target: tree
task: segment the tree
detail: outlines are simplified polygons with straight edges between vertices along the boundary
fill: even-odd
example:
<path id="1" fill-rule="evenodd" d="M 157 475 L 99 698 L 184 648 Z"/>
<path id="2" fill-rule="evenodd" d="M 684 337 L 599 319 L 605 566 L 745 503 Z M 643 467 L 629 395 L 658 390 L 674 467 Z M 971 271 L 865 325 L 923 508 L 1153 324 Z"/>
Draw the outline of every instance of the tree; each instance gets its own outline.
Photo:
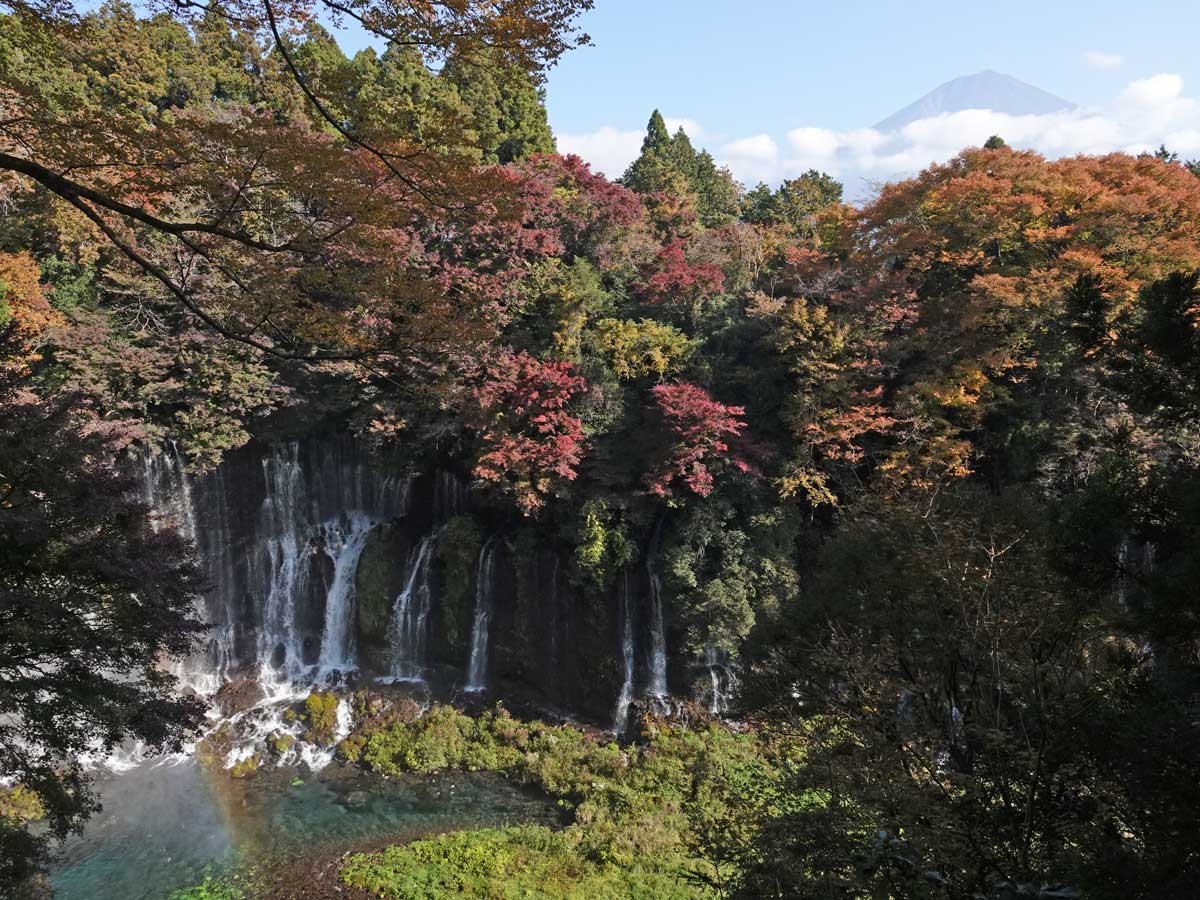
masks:
<path id="1" fill-rule="evenodd" d="M 676 240 L 663 247 L 652 266 L 645 270 L 639 292 L 651 305 L 673 307 L 683 310 L 694 325 L 706 300 L 722 291 L 724 284 L 724 276 L 720 268 L 711 263 L 703 262 L 692 263 L 687 259 L 683 242 Z"/>
<path id="2" fill-rule="evenodd" d="M 590 339 L 597 352 L 604 358 L 615 375 L 620 379 L 655 377 L 661 380 L 679 368 L 695 348 L 681 332 L 671 326 L 648 319 L 634 321 L 603 319 L 596 322 Z"/>
<path id="3" fill-rule="evenodd" d="M 415 295 L 437 301 L 445 289 L 416 265 L 394 278 L 394 259 L 408 259 L 409 230 L 434 217 L 453 219 L 456 230 L 503 216 L 510 180 L 474 170 L 469 157 L 437 150 L 448 145 L 439 132 L 420 144 L 398 129 L 357 132 L 343 105 L 339 56 L 315 37 L 315 14 L 325 2 L 280 5 L 271 0 L 240 0 L 215 7 L 173 7 L 174 18 L 189 25 L 218 10 L 230 25 L 273 45 L 272 58 L 326 135 L 313 135 L 308 122 L 272 120 L 267 113 L 229 118 L 163 111 L 160 62 L 126 66 L 151 74 L 150 78 L 107 77 L 122 99 L 104 109 L 73 103 L 65 92 L 79 88 L 40 80 L 36 64 L 7 67 L 0 88 L 0 103 L 9 113 L 0 132 L 0 169 L 30 180 L 63 202 L 207 327 L 271 355 L 310 361 L 357 360 L 396 352 L 410 343 L 409 335 L 387 334 L 389 303 L 411 304 Z M 423 6 L 368 4 L 348 12 L 336 3 L 328 8 L 335 21 L 347 15 L 372 34 L 416 47 L 428 62 L 442 62 L 456 54 L 479 55 L 485 50 L 500 64 L 533 73 L 585 39 L 572 24 L 590 0 L 515 2 L 439 5 L 431 16 Z M 13 0 L 23 61 L 51 52 L 51 65 L 72 72 L 70 47 L 84 44 L 91 19 L 78 20 L 70 6 Z M 387 248 L 389 273 L 359 281 L 371 250 Z M 372 282 L 366 292 L 383 315 L 362 319 L 362 294 L 351 286 Z M 126 53 L 154 51 L 132 36 Z M 179 254 L 188 262 L 186 278 L 172 271 Z M 310 39 L 297 44 L 293 36 L 306 28 Z M 121 28 L 135 28 L 123 11 Z M 338 310 L 334 297 L 348 301 Z"/>
<path id="4" fill-rule="evenodd" d="M 741 472 L 750 472 L 750 466 L 741 455 L 733 453 L 730 442 L 742 435 L 745 425 L 743 408 L 725 405 L 713 399 L 702 387 L 682 382 L 656 385 L 650 393 L 669 438 L 660 462 L 647 477 L 651 493 L 664 498 L 672 497 L 676 488 L 682 486 L 700 497 L 708 497 L 715 488 L 714 471 L 728 465 Z"/>
<path id="5" fill-rule="evenodd" d="M 590 165 L 576 155 L 560 156 L 536 155 L 513 167 L 523 177 L 528 225 L 557 235 L 556 246 L 548 250 L 568 261 L 582 256 L 605 270 L 628 261 L 621 245 L 639 238 L 644 215 L 642 204 L 633 192 L 591 171 Z"/>
<path id="6" fill-rule="evenodd" d="M 528 73 L 486 57 L 451 57 L 442 72 L 442 78 L 455 85 L 470 114 L 483 161 L 505 164 L 520 160 L 534 154 L 554 153 L 555 143 L 548 121 L 542 92 Z"/>
<path id="7" fill-rule="evenodd" d="M 816 233 L 817 216 L 827 209 L 840 203 L 842 199 L 843 186 L 829 175 L 812 169 L 796 178 L 784 181 L 773 194 L 766 185 L 760 185 L 743 198 L 741 213 L 743 220 L 756 224 L 789 226 L 796 235 L 810 236 Z"/>
<path id="8" fill-rule="evenodd" d="M 180 696 L 161 663 L 185 655 L 202 626 L 192 617 L 200 579 L 184 543 L 173 530 L 155 531 L 116 455 L 129 436 L 98 423 L 86 405 L 67 395 L 45 401 L 31 390 L 30 366 L 37 363 L 45 332 L 58 319 L 36 279 L 37 270 L 28 256 L 0 256 L 0 478 L 0 701 L 6 714 L 0 724 L 0 771 L 37 795 L 54 837 L 62 837 L 94 809 L 82 763 L 83 754 L 106 755 L 125 740 L 141 740 L 150 748 L 177 748 L 189 729 L 200 723 L 202 706 Z M 0 889 L 10 889 L 42 862 L 47 840 L 0 816 Z"/>
<path id="9" fill-rule="evenodd" d="M 582 421 L 568 410 L 573 399 L 586 390 L 586 382 L 569 363 L 560 360 L 540 361 L 523 352 L 501 354 L 489 364 L 475 396 L 479 412 L 479 438 L 482 446 L 474 468 L 475 476 L 510 493 L 526 516 L 540 509 L 560 482 L 574 480 L 585 447 Z"/>
<path id="10" fill-rule="evenodd" d="M 1007 149 L 1008 146 L 1004 139 L 998 135 L 991 135 L 983 145 L 984 149 L 988 150 Z"/>
<path id="11" fill-rule="evenodd" d="M 1164 144 L 1160 144 L 1160 147 L 1151 155 L 1156 159 L 1171 164 L 1178 162 L 1179 159 L 1178 154 L 1167 149 Z"/>
<path id="12" fill-rule="evenodd" d="M 857 240 L 865 252 L 857 306 L 864 321 L 873 321 L 880 361 L 891 374 L 877 385 L 891 396 L 894 450 L 882 467 L 899 484 L 930 484 L 984 470 L 999 480 L 1014 477 L 1011 468 L 1033 466 L 1050 441 L 1081 439 L 1080 450 L 1106 425 L 1087 411 L 1117 414 L 1117 408 L 1070 402 L 1103 377 L 1104 357 L 1065 346 L 1062 331 L 1091 331 L 1093 340 L 1108 341 L 1107 330 L 1137 307 L 1142 288 L 1173 273 L 1199 267 L 1200 183 L 1182 167 L 1155 158 L 1118 155 L 1046 161 L 1033 152 L 968 150 L 944 166 L 935 166 L 918 178 L 888 186 L 859 219 Z M 1145 216 L 1146 207 L 1173 211 L 1161 216 Z M 1090 455 L 1065 456 L 1084 465 Z M 1069 366 L 1063 354 L 1076 354 Z"/>
<path id="13" fill-rule="evenodd" d="M 711 155 L 704 151 L 697 152 L 682 127 L 671 138 L 662 115 L 655 109 L 649 122 L 640 155 L 627 169 L 621 180 L 625 186 L 642 195 L 679 194 L 681 181 L 687 192 L 694 196 L 699 221 L 708 228 L 729 221 L 737 214 L 739 189 L 727 169 L 718 169 Z"/>
<path id="14" fill-rule="evenodd" d="M 896 898 L 1184 896 L 1200 862 L 1179 829 L 1196 797 L 1195 785 L 1175 779 L 1198 761 L 1186 713 L 1155 680 L 1131 636 L 1122 629 L 1119 602 L 1106 573 L 1073 567 L 1073 541 L 1093 536 L 1083 521 L 1056 515 L 1054 505 L 1024 491 L 1002 496 L 961 485 L 923 505 L 865 503 L 816 560 L 802 597 L 776 626 L 758 654 L 751 699 L 798 748 L 790 784 L 754 840 L 733 896 L 856 897 L 883 893 Z"/>

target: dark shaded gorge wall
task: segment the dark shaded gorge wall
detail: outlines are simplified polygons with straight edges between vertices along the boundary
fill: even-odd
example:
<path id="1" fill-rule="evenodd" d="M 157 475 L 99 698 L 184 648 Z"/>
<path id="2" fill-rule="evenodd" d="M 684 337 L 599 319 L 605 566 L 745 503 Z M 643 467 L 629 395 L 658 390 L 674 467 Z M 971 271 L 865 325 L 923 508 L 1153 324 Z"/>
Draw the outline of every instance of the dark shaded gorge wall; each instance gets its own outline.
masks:
<path id="1" fill-rule="evenodd" d="M 487 698 L 527 700 L 608 725 L 624 681 L 621 605 L 616 584 L 600 590 L 582 588 L 568 547 L 479 503 L 461 476 L 445 469 L 414 470 L 398 456 L 371 454 L 350 436 L 323 436 L 271 443 L 255 441 L 232 453 L 214 473 L 186 476 L 179 456 L 168 452 L 141 459 L 145 498 L 162 522 L 171 521 L 195 539 L 208 579 L 203 614 L 212 627 L 206 642 L 180 673 L 192 687 L 210 694 L 225 682 L 249 679 L 277 688 L 298 681 L 335 684 L 349 676 L 384 677 L 415 673 L 440 691 L 452 694 L 465 687 L 483 545 L 494 544 L 488 640 Z M 692 684 L 708 685 L 708 678 L 695 679 L 694 662 L 671 655 L 669 599 L 663 603 L 666 628 L 655 629 L 651 568 L 640 562 L 626 573 L 636 663 L 635 698 L 662 692 L 662 664 L 653 651 L 666 652 L 672 693 L 690 693 Z M 420 629 L 419 641 L 397 639 L 398 598 L 407 591 L 405 627 Z"/>

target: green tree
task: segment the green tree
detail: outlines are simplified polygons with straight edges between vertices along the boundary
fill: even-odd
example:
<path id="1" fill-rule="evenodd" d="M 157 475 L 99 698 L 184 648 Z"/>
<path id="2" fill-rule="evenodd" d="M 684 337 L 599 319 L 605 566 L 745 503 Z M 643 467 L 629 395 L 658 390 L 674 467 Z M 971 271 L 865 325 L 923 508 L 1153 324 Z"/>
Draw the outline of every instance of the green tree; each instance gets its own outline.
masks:
<path id="1" fill-rule="evenodd" d="M 733 896 L 859 897 L 883 894 L 898 898 L 1183 896 L 1200 863 L 1179 829 L 1197 798 L 1195 783 L 1174 783 L 1177 776 L 1200 762 L 1194 744 L 1170 738 L 1187 729 L 1185 708 L 1158 684 L 1131 634 L 1122 628 L 1120 597 L 1104 569 L 1074 566 L 1076 544 L 1094 540 L 1091 518 L 1079 518 L 1025 491 L 1001 496 L 963 486 L 923 505 L 865 503 L 815 560 L 803 595 L 760 649 L 752 697 L 771 711 L 781 732 L 797 736 L 803 762 L 793 770 L 791 812 L 764 824 Z"/>
<path id="2" fill-rule="evenodd" d="M 694 200 L 699 221 L 707 228 L 732 220 L 737 213 L 740 189 L 727 169 L 718 168 L 708 151 L 696 151 L 682 126 L 672 138 L 660 112 L 656 109 L 650 119 L 639 157 L 628 167 L 621 180 L 624 185 L 643 195 L 679 193 L 681 181 L 684 189 Z"/>
<path id="3" fill-rule="evenodd" d="M 534 154 L 555 152 L 555 144 L 545 110 L 543 93 L 528 73 L 498 61 L 491 55 L 464 55 L 450 58 L 442 72 L 442 77 L 454 86 L 467 109 L 472 123 L 476 142 L 484 162 L 510 163 Z"/>
<path id="4" fill-rule="evenodd" d="M 784 181 L 774 193 L 766 184 L 760 184 L 743 198 L 741 205 L 741 215 L 744 220 L 755 224 L 786 225 L 799 235 L 809 236 L 815 233 L 818 214 L 842 201 L 843 185 L 827 174 L 812 169 L 796 178 Z"/>

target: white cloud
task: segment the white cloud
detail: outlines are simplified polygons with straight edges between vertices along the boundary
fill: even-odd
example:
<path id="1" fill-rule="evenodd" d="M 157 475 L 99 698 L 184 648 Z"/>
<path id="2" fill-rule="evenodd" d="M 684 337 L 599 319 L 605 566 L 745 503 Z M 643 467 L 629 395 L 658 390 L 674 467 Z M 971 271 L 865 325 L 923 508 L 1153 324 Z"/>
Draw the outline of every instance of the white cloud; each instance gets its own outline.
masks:
<path id="1" fill-rule="evenodd" d="M 619 178 L 628 166 L 639 155 L 646 129 L 621 130 L 608 126 L 604 126 L 594 131 L 581 134 L 560 133 L 555 136 L 558 152 L 565 155 L 575 154 L 590 162 L 594 171 L 601 172 L 611 179 Z M 664 116 L 665 123 L 672 136 L 681 126 L 695 144 L 709 135 L 695 119 Z"/>
<path id="2" fill-rule="evenodd" d="M 732 141 L 722 146 L 717 153 L 723 165 L 729 166 L 742 181 L 766 180 L 772 177 L 780 152 L 779 147 L 773 138 L 765 133 Z"/>
<path id="3" fill-rule="evenodd" d="M 590 162 L 594 170 L 602 173 L 613 179 L 620 177 L 629 164 L 638 156 L 645 132 L 641 130 L 624 131 L 605 126 L 595 131 L 584 134 L 558 134 L 556 140 L 558 152 L 565 155 L 575 154 Z"/>
<path id="4" fill-rule="evenodd" d="M 694 143 L 708 136 L 700 124 L 695 119 L 689 118 L 682 118 L 664 117 L 664 121 L 670 134 L 674 135 L 681 127 Z"/>
<path id="5" fill-rule="evenodd" d="M 1050 114 L 1017 116 L 977 109 L 939 115 L 913 122 L 896 132 L 880 132 L 873 129 L 838 131 L 809 125 L 789 130 L 782 145 L 766 132 L 718 144 L 717 161 L 730 167 L 736 177 L 750 186 L 761 180 L 773 184 L 814 167 L 846 180 L 849 199 L 860 197 L 862 184 L 915 174 L 932 163 L 944 161 L 968 146 L 979 146 L 993 133 L 1002 136 L 1012 147 L 1035 149 L 1050 157 L 1122 151 L 1137 153 L 1165 144 L 1185 158 L 1200 157 L 1200 104 L 1185 95 L 1183 79 L 1167 72 L 1130 83 L 1109 105 L 1093 109 L 1075 108 Z M 606 127 L 588 135 L 560 135 L 560 150 L 578 153 L 606 173 L 619 175 L 639 151 L 643 132 L 622 132 Z"/>
<path id="6" fill-rule="evenodd" d="M 1120 67 L 1124 62 L 1124 58 L 1119 55 L 1094 50 L 1085 53 L 1085 58 L 1089 65 L 1099 69 L 1114 69 Z"/>
<path id="7" fill-rule="evenodd" d="M 764 133 L 757 135 L 737 140 L 725 145 L 722 149 L 723 154 L 754 160 L 767 160 L 777 158 L 779 151 L 778 146 L 770 136 Z"/>
<path id="8" fill-rule="evenodd" d="M 1118 97 L 1118 102 L 1127 106 L 1152 109 L 1163 107 L 1176 101 L 1182 92 L 1183 82 L 1179 75 L 1165 73 L 1132 82 Z"/>

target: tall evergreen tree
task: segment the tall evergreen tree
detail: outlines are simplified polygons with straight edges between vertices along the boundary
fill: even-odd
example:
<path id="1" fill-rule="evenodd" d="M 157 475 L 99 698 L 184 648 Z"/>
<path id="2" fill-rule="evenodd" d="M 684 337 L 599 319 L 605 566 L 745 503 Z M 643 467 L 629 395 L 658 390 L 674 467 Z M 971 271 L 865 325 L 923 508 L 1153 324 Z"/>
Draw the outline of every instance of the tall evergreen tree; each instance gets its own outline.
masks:
<path id="1" fill-rule="evenodd" d="M 685 182 L 687 193 L 691 195 L 701 224 L 711 226 L 730 220 L 738 213 L 739 188 L 727 169 L 718 168 L 712 156 L 706 151 L 697 151 L 682 126 L 672 138 L 660 112 L 655 110 L 649 121 L 640 156 L 629 166 L 621 180 L 626 186 L 643 195 L 675 191 L 680 177 Z"/>
<path id="2" fill-rule="evenodd" d="M 659 110 L 655 108 L 648 123 L 647 132 L 642 145 L 641 152 L 643 156 L 653 153 L 663 153 L 671 146 L 672 141 L 664 119 Z"/>
<path id="3" fill-rule="evenodd" d="M 537 153 L 554 153 L 555 144 L 546 113 L 543 94 L 528 73 L 493 60 L 459 56 L 450 58 L 442 72 L 442 77 L 455 87 L 465 106 L 475 134 L 474 144 L 480 149 L 483 162 L 507 164 Z"/>

